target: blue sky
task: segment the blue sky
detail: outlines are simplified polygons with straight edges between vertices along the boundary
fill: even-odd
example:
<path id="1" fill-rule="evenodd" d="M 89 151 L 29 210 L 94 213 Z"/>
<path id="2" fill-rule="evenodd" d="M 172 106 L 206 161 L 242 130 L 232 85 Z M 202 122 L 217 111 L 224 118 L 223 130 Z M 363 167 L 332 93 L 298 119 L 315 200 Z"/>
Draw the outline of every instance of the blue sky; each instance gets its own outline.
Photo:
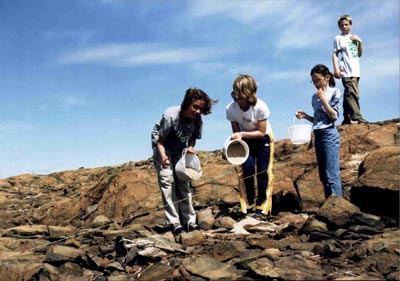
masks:
<path id="1" fill-rule="evenodd" d="M 287 128 L 293 124 L 293 113 L 300 108 L 312 114 L 311 99 L 314 89 L 309 76 L 310 69 L 317 63 L 325 64 L 332 70 L 331 56 L 334 36 L 339 33 L 337 18 L 344 13 L 353 16 L 353 32 L 363 38 L 364 54 L 361 60 L 360 101 L 362 113 L 368 121 L 379 121 L 399 117 L 399 1 L 385 0 L 322 1 L 318 0 L 238 1 L 84 0 L 0 0 L 0 178 L 26 173 L 44 174 L 71 169 L 108 166 L 151 158 L 150 131 L 167 107 L 180 104 L 186 89 L 190 87 L 200 88 L 219 101 L 211 115 L 204 116 L 203 139 L 198 141 L 197 150 L 220 150 L 230 133 L 230 124 L 225 118 L 225 106 L 229 103 L 233 80 L 240 73 L 252 75 L 258 82 L 258 95 L 271 107 L 270 121 L 276 140 L 288 138 Z M 341 81 L 336 80 L 338 88 L 343 89 Z"/>

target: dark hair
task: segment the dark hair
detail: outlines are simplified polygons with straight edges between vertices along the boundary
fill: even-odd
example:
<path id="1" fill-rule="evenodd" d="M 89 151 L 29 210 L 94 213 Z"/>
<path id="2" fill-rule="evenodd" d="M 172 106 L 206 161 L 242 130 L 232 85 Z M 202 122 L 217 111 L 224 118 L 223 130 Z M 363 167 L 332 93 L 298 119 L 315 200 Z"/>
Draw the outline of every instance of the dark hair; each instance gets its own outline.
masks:
<path id="1" fill-rule="evenodd" d="M 312 68 L 310 75 L 315 74 L 315 73 L 320 74 L 325 77 L 325 76 L 329 75 L 330 76 L 329 81 L 329 85 L 330 87 L 334 87 L 335 85 L 335 80 L 334 76 L 329 70 L 329 68 L 324 65 L 320 64 L 318 64 Z"/>
<path id="2" fill-rule="evenodd" d="M 186 92 L 185 96 L 181 104 L 181 110 L 183 111 L 187 109 L 191 105 L 194 100 L 202 100 L 205 102 L 205 106 L 202 112 L 202 114 L 207 115 L 211 113 L 211 108 L 213 104 L 217 103 L 217 101 L 211 99 L 205 92 L 200 89 L 194 88 L 188 88 Z"/>

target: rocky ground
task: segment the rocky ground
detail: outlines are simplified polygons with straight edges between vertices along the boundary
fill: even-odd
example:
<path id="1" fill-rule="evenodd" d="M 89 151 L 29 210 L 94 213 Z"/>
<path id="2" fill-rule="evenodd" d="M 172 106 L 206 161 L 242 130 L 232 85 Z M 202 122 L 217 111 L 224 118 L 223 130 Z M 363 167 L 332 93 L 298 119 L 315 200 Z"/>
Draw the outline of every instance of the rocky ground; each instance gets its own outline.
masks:
<path id="1" fill-rule="evenodd" d="M 174 238 L 166 224 L 152 159 L 115 166 L 66 171 L 45 175 L 26 174 L 0 180 L 0 280 L 244 280 L 400 280 L 399 260 L 400 248 L 399 216 L 400 164 L 400 119 L 338 127 L 341 137 L 341 172 L 345 196 L 341 198 L 332 196 L 325 201 L 317 169 L 313 144 L 292 145 L 288 139 L 275 142 L 273 213 L 265 223 L 256 220 L 250 215 L 241 218 L 235 211 L 238 200 L 238 180 L 236 168 L 223 159 L 220 151 L 199 152 L 204 174 L 201 179 L 192 183 L 198 222 L 203 230 L 184 233 Z"/>

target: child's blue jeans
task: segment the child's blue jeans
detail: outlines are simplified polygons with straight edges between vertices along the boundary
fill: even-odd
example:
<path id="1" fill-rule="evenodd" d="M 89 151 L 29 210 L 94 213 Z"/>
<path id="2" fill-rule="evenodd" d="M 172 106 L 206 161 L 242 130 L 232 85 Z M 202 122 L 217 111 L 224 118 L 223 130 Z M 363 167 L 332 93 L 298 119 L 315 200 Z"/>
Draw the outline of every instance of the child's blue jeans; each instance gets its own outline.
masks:
<path id="1" fill-rule="evenodd" d="M 332 194 L 343 197 L 339 163 L 340 143 L 340 136 L 336 128 L 332 126 L 332 127 L 319 130 L 314 130 L 315 138 L 315 145 L 318 167 L 319 173 L 319 177 L 324 187 L 325 197 L 328 198 Z"/>
<path id="2" fill-rule="evenodd" d="M 267 192 L 272 184 L 272 169 L 269 169 L 272 164 L 271 153 L 273 153 L 273 148 L 271 152 L 271 146 L 273 146 L 273 140 L 269 135 L 265 135 L 262 139 L 243 139 L 248 144 L 250 152 L 247 160 L 242 165 L 245 186 L 246 188 L 246 193 L 249 206 L 256 204 L 255 208 L 260 210 L 269 209 L 264 205 L 268 204 L 267 199 Z M 257 198 L 255 203 L 255 185 L 254 178 L 257 178 Z"/>

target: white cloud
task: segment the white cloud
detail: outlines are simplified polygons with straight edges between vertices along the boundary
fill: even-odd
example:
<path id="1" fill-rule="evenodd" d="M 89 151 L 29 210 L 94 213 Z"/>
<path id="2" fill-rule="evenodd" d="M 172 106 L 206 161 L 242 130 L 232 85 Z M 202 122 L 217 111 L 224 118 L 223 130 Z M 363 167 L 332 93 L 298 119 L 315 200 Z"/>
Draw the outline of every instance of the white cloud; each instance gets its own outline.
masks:
<path id="1" fill-rule="evenodd" d="M 282 33 L 278 37 L 275 47 L 278 52 L 282 50 L 289 49 L 309 48 L 313 49 L 321 43 L 326 41 L 328 37 L 331 39 L 332 35 L 327 37 L 326 32 L 327 29 L 321 28 L 321 24 L 328 21 L 329 19 L 327 16 L 321 15 L 313 17 L 312 14 L 317 14 L 321 12 L 317 10 L 312 11 L 307 12 L 309 16 L 306 18 L 301 18 L 288 24 Z M 311 21 L 310 18 L 315 18 L 315 20 Z"/>
<path id="2" fill-rule="evenodd" d="M 385 39 L 372 42 L 365 42 L 365 39 L 363 44 L 364 48 L 363 55 L 362 59 L 367 57 L 384 58 L 390 58 L 397 57 L 398 59 L 399 53 L 399 39 L 398 37 L 395 37 L 391 38 L 385 38 Z"/>
<path id="3" fill-rule="evenodd" d="M 304 1 L 300 2 L 291 0 L 273 1 L 217 1 L 209 0 L 194 2 L 190 9 L 191 14 L 196 17 L 225 17 L 237 22 L 248 25 L 251 30 L 262 30 L 266 32 L 270 32 L 272 36 L 276 38 L 274 44 L 274 48 L 278 53 L 286 49 L 313 47 L 324 40 L 324 33 L 321 33 L 321 25 L 325 25 L 330 20 L 324 11 L 325 5 L 314 5 L 314 2 Z"/>
<path id="4" fill-rule="evenodd" d="M 361 74 L 360 84 L 369 84 L 366 92 L 372 95 L 379 94 L 379 90 L 385 88 L 391 88 L 398 89 L 399 83 L 400 70 L 399 47 L 398 38 L 393 38 L 380 41 L 380 40 L 375 43 L 364 42 L 365 45 L 363 55 L 360 60 Z M 393 93 L 394 95 L 398 95 L 398 93 Z"/>
<path id="5" fill-rule="evenodd" d="M 398 88 L 399 84 L 399 69 L 400 61 L 399 57 L 395 58 L 388 58 L 384 59 L 375 57 L 367 58 L 361 63 L 361 79 L 360 83 L 368 83 L 368 85 L 373 86 L 377 88 L 384 88 L 388 87 L 388 83 L 394 85 L 398 85 L 393 88 Z"/>
<path id="6" fill-rule="evenodd" d="M 209 0 L 203 1 L 193 1 L 189 9 L 190 15 L 197 17 L 222 16 L 250 25 L 255 24 L 255 23 L 264 25 L 274 20 L 270 17 L 274 17 L 286 11 L 285 8 L 290 1 L 259 1 L 255 0 L 239 1 L 228 1 L 224 0 L 218 1 Z M 285 21 L 286 17 L 281 19 L 279 22 Z"/>
<path id="7" fill-rule="evenodd" d="M 353 25 L 362 26 L 367 26 L 372 24 L 381 23 L 386 20 L 392 18 L 399 18 L 399 6 L 400 2 L 391 0 L 382 0 L 378 1 L 363 1 L 364 8 L 361 12 L 357 17 L 353 17 Z M 373 11 L 373 13 L 370 12 Z M 398 26 L 398 20 L 397 23 Z"/>
<path id="8" fill-rule="evenodd" d="M 266 67 L 253 64 L 241 64 L 228 62 L 216 61 L 214 62 L 202 62 L 193 64 L 192 66 L 195 71 L 207 75 L 212 75 L 216 77 L 223 78 L 229 77 L 230 78 L 237 76 L 239 74 L 248 74 L 257 77 L 264 76 L 266 72 Z"/>
<path id="9" fill-rule="evenodd" d="M 64 55 L 59 58 L 59 61 L 70 64 L 75 63 L 103 63 L 116 66 L 139 66 L 148 65 L 171 64 L 177 64 L 212 60 L 224 57 L 228 54 L 233 52 L 233 50 L 226 48 L 209 48 L 205 47 L 187 48 L 180 48 L 166 47 L 159 44 L 142 44 L 116 44 L 104 45 L 70 53 Z"/>
<path id="10" fill-rule="evenodd" d="M 152 49 L 152 46 L 148 45 L 147 46 L 136 44 L 108 44 L 110 45 L 105 45 L 89 48 L 82 50 L 74 51 L 63 55 L 59 57 L 59 61 L 66 63 L 77 63 L 100 62 L 104 62 L 112 60 L 117 60 L 123 57 L 129 56 L 131 54 L 137 52 L 142 52 L 147 49 Z"/>
<path id="11" fill-rule="evenodd" d="M 177 64 L 212 60 L 217 59 L 222 57 L 226 55 L 230 51 L 226 49 L 210 48 L 177 48 L 175 49 L 166 49 L 158 51 L 152 52 L 146 52 L 128 57 L 122 60 L 119 64 L 128 66 L 143 65 L 172 64 Z"/>

